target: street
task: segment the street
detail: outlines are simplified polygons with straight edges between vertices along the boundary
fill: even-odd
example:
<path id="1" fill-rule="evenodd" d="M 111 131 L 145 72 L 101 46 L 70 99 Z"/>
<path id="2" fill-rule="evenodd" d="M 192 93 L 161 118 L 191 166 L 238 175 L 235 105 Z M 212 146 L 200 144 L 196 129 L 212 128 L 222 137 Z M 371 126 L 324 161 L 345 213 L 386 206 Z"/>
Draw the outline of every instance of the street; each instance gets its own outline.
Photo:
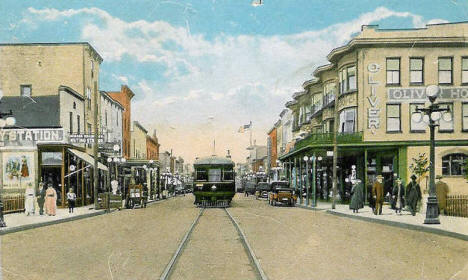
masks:
<path id="1" fill-rule="evenodd" d="M 269 206 L 266 201 L 237 195 L 229 211 L 242 229 L 268 279 L 468 279 L 468 245 L 466 241 L 432 234 L 339 217 L 322 212 L 296 208 Z M 159 279 L 200 210 L 193 206 L 193 195 L 187 195 L 148 205 L 146 209 L 116 211 L 110 214 L 6 235 L 2 236 L 3 279 Z M 258 277 L 236 230 L 223 209 L 206 209 L 187 241 L 169 279 L 254 279 Z"/>

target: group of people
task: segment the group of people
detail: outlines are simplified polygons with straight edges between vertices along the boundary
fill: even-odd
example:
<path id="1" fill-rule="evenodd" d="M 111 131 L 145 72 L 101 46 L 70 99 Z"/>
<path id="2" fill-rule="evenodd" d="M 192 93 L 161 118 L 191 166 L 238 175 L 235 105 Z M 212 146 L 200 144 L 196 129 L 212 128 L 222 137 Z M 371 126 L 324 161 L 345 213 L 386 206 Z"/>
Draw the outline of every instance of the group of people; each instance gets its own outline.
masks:
<path id="1" fill-rule="evenodd" d="M 401 178 L 396 178 L 395 183 L 391 191 L 391 205 L 397 214 L 401 215 L 401 210 L 406 206 L 414 217 L 418 209 L 417 207 L 422 198 L 421 190 L 420 186 L 416 180 L 417 176 L 413 174 L 411 177 L 411 182 L 405 186 Z M 384 190 L 383 177 L 382 175 L 378 175 L 371 189 L 369 200 L 369 206 L 372 208 L 374 215 L 381 215 L 384 201 Z M 351 192 L 352 195 L 349 207 L 353 210 L 353 213 L 358 213 L 358 210 L 364 207 L 364 192 L 363 185 L 360 180 L 355 180 L 352 187 Z M 438 176 L 439 182 L 437 182 L 436 187 L 437 196 L 439 204 L 439 214 L 446 209 L 446 196 L 448 192 L 448 187 L 446 183 L 439 180 L 443 177 Z"/>
<path id="2" fill-rule="evenodd" d="M 44 208 L 45 210 L 45 214 L 49 216 L 55 216 L 57 207 L 57 192 L 54 187 L 50 184 L 45 184 L 41 182 L 39 185 L 37 196 L 34 188 L 30 185 L 26 188 L 25 193 L 25 213 L 27 216 L 34 215 L 36 210 L 35 203 L 37 203 L 39 210 L 39 215 L 44 215 Z M 69 213 L 73 213 L 75 205 L 76 199 L 76 195 L 73 190 L 73 188 L 70 188 L 67 194 L 67 198 Z"/>

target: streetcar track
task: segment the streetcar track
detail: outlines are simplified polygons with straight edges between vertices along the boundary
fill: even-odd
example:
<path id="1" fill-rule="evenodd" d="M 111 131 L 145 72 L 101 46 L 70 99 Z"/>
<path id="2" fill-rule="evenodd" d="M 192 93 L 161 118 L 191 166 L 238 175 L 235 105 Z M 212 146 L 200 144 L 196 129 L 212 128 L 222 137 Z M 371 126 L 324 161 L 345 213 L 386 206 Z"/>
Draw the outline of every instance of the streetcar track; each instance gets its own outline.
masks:
<path id="1" fill-rule="evenodd" d="M 259 262 L 250 245 L 244 233 L 237 222 L 226 208 L 223 208 L 229 219 L 235 228 L 239 236 L 241 242 L 247 254 L 250 263 L 254 268 L 256 272 L 257 278 L 261 280 L 269 280 L 261 267 Z M 174 270 L 176 266 L 177 262 L 182 254 L 194 230 L 205 210 L 205 208 L 202 208 L 182 240 L 173 256 L 160 277 L 160 280 L 165 280 L 170 279 L 171 275 Z"/>

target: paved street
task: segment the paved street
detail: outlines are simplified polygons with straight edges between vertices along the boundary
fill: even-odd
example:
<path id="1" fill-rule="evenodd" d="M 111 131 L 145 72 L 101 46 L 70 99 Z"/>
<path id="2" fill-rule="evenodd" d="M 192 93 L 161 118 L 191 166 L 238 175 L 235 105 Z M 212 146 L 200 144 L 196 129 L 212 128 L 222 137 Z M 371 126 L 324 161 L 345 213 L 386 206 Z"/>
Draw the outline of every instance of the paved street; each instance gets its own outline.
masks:
<path id="1" fill-rule="evenodd" d="M 468 243 L 462 240 L 340 217 L 321 212 L 297 208 L 274 207 L 250 197 L 237 196 L 229 210 L 242 228 L 264 271 L 269 279 L 468 279 Z M 188 195 L 151 205 L 146 209 L 119 211 L 109 214 L 2 236 L 3 279 L 158 279 L 178 247 L 180 242 L 199 212 L 193 205 L 193 197 Z M 175 266 L 171 279 L 255 279 L 256 275 L 234 227 L 222 209 L 207 209 L 196 226 Z"/>

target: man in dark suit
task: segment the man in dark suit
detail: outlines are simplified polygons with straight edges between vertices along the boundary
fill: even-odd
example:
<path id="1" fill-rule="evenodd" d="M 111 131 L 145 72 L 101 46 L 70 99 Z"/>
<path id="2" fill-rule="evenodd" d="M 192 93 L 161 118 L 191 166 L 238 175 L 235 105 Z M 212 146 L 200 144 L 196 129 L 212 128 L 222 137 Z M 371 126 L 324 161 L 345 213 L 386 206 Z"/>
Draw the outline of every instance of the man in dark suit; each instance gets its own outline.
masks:
<path id="1" fill-rule="evenodd" d="M 374 214 L 377 215 L 381 215 L 382 213 L 382 207 L 384 199 L 384 193 L 383 176 L 378 174 L 376 182 L 374 182 L 372 189 L 372 193 L 375 203 L 375 207 Z"/>

